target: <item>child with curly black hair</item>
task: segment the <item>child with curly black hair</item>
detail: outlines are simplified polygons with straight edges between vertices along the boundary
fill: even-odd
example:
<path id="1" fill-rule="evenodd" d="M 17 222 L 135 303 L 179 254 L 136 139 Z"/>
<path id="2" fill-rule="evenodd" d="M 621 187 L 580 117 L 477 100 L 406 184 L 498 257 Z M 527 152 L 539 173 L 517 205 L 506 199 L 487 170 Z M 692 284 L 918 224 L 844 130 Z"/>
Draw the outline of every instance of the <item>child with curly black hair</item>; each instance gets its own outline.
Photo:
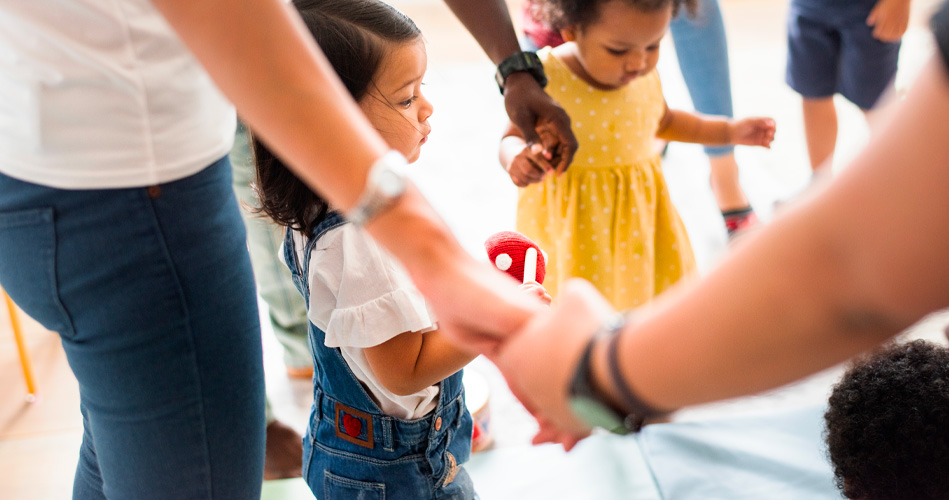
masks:
<path id="1" fill-rule="evenodd" d="M 837 486 L 846 497 L 853 500 L 944 500 L 949 498 L 949 348 L 920 340 L 892 346 L 856 363 L 833 389 L 825 419 L 827 428 L 825 436 L 835 473 Z"/>
<path id="2" fill-rule="evenodd" d="M 536 147 L 528 147 L 520 131 L 511 124 L 501 142 L 500 161 L 516 185 L 521 186 L 518 202 L 517 229 L 550 253 L 545 286 L 554 296 L 569 277 L 581 277 L 593 283 L 618 310 L 641 306 L 694 270 L 695 262 L 688 237 L 670 196 L 662 171 L 660 155 L 653 149 L 653 138 L 705 144 L 742 144 L 768 147 L 774 138 L 775 124 L 770 118 L 727 119 L 668 109 L 656 69 L 661 41 L 680 6 L 693 11 L 695 0 L 540 0 L 537 7 L 547 23 L 560 31 L 566 43 L 537 52 L 549 81 L 546 91 L 568 111 L 580 148 L 567 172 L 554 172 L 549 159 Z"/>

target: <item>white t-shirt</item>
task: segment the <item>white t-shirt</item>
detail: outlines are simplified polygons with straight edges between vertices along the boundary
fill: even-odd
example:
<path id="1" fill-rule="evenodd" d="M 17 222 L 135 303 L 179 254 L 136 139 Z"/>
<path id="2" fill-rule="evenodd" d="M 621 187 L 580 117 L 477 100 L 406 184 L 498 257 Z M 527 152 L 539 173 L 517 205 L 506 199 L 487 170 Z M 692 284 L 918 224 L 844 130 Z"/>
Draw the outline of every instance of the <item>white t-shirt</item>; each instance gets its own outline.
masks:
<path id="1" fill-rule="evenodd" d="M 148 0 L 9 0 L 0 4 L 0 172 L 26 181 L 64 189 L 133 187 L 151 185 L 183 178 L 197 172 L 230 152 L 236 125 L 233 107 L 222 95 L 199 64 Z"/>
<path id="2" fill-rule="evenodd" d="M 311 253 L 308 278 L 310 292 L 308 308 L 308 320 L 325 332 L 326 347 L 339 347 L 343 357 L 359 381 L 363 383 L 385 414 L 399 418 L 412 419 L 426 415 L 436 407 L 440 387 L 433 385 L 409 396 L 399 396 L 386 389 L 376 376 L 366 359 L 364 349 L 381 344 L 402 333 L 431 331 L 437 328 L 435 316 L 401 264 L 363 230 L 351 224 L 344 224 L 329 231 L 318 240 Z M 294 242 L 298 257 L 304 247 L 303 237 L 295 231 Z"/>

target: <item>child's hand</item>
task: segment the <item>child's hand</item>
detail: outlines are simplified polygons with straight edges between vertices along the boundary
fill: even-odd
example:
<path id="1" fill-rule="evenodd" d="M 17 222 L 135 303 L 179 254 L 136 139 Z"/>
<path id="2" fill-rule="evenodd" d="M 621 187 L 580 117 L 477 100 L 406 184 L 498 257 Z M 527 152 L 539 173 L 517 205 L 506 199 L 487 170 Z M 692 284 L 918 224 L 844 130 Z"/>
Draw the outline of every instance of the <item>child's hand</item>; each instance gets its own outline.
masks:
<path id="1" fill-rule="evenodd" d="M 730 125 L 731 131 L 732 144 L 740 145 L 761 146 L 769 148 L 774 138 L 776 127 L 775 121 L 770 118 L 753 117 L 733 121 Z"/>
<path id="2" fill-rule="evenodd" d="M 523 292 L 527 293 L 536 297 L 548 306 L 551 304 L 552 300 L 551 296 L 547 293 L 545 288 L 534 280 L 523 284 L 518 287 Z"/>
<path id="3" fill-rule="evenodd" d="M 909 0 L 879 0 L 871 11 L 866 21 L 867 26 L 873 26 L 873 37 L 883 42 L 895 42 L 900 40 L 908 27 L 910 8 L 910 4 Z"/>
<path id="4" fill-rule="evenodd" d="M 541 144 L 535 143 L 529 147 L 525 147 L 512 161 L 507 170 L 514 184 L 520 187 L 524 187 L 537 182 L 541 181 L 546 173 L 554 169 L 549 160 L 543 154 L 544 149 Z"/>

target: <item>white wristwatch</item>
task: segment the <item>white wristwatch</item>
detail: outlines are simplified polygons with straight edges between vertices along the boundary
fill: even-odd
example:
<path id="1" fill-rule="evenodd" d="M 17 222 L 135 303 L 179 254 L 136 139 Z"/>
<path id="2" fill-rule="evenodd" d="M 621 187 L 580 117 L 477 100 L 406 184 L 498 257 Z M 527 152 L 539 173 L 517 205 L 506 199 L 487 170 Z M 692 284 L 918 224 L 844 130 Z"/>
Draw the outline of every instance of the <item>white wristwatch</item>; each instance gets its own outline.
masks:
<path id="1" fill-rule="evenodd" d="M 408 183 L 406 175 L 407 162 L 403 155 L 394 150 L 390 150 L 373 164 L 369 171 L 366 185 L 355 206 L 345 214 L 346 218 L 355 225 L 361 226 L 390 207 L 404 194 Z"/>

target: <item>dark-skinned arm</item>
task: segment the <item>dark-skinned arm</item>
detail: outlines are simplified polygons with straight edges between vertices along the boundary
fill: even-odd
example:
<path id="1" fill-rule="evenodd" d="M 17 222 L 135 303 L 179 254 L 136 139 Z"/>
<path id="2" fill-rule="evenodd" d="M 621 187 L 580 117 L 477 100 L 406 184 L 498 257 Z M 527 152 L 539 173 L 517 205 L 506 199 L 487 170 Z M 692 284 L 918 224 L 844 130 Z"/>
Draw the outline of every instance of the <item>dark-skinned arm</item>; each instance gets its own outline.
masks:
<path id="1" fill-rule="evenodd" d="M 527 72 L 516 72 L 508 76 L 504 91 L 505 107 L 510 119 L 522 131 L 527 144 L 542 144 L 547 158 L 556 166 L 557 172 L 564 172 L 571 162 L 578 146 L 570 125 L 570 118 L 560 106 L 546 94 L 534 78 Z M 521 50 L 506 3 L 502 0 L 445 0 L 445 2 L 496 65 L 509 56 Z M 539 135 L 538 130 L 547 132 Z"/>

